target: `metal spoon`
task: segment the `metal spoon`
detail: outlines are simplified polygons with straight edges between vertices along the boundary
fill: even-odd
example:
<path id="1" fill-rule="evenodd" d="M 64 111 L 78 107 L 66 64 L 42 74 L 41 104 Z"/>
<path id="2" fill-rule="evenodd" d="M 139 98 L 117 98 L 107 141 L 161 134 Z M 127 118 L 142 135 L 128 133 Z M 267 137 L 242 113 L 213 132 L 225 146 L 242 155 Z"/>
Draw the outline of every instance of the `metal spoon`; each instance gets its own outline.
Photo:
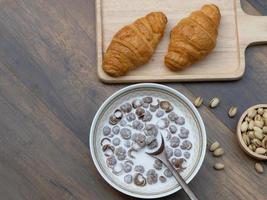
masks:
<path id="1" fill-rule="evenodd" d="M 188 197 L 192 200 L 198 200 L 194 193 L 193 192 L 189 187 L 177 170 L 175 169 L 168 159 L 166 155 L 165 146 L 164 140 L 162 134 L 161 137 L 161 144 L 158 150 L 154 152 L 145 152 L 149 155 L 157 159 L 158 159 L 170 170 L 177 181 L 181 186 L 186 193 Z"/>

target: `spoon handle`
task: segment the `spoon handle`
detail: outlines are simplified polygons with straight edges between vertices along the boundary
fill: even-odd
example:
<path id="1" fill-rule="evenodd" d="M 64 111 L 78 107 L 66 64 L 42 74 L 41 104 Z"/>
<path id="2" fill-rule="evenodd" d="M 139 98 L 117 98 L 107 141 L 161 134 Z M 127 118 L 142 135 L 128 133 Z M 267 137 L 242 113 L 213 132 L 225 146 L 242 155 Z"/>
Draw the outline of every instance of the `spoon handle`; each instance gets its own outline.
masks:
<path id="1" fill-rule="evenodd" d="M 181 186 L 186 193 L 188 197 L 192 200 L 198 200 L 198 199 L 193 192 L 189 187 L 182 177 L 172 165 L 169 160 L 164 160 L 164 161 L 162 160 L 168 169 L 170 170 L 177 181 Z"/>

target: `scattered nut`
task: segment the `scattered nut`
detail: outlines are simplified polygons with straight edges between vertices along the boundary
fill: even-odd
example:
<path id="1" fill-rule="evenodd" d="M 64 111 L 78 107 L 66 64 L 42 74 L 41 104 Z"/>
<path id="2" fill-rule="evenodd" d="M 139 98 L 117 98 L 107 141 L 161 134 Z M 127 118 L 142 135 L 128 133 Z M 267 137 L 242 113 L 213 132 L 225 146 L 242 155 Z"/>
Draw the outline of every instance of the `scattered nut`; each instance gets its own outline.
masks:
<path id="1" fill-rule="evenodd" d="M 223 165 L 225 164 L 219 163 L 215 163 L 214 168 L 217 170 L 223 170 L 225 166 Z"/>
<path id="2" fill-rule="evenodd" d="M 223 155 L 224 153 L 224 149 L 223 148 L 220 148 L 216 149 L 213 153 L 213 154 L 215 157 L 219 157 Z"/>
<path id="3" fill-rule="evenodd" d="M 203 98 L 201 97 L 197 97 L 194 102 L 194 105 L 198 108 L 201 106 L 203 102 Z"/>
<path id="4" fill-rule="evenodd" d="M 212 152 L 213 152 L 220 147 L 220 146 L 219 142 L 216 141 L 212 144 L 211 145 L 209 150 Z"/>
<path id="5" fill-rule="evenodd" d="M 209 104 L 210 108 L 215 108 L 219 105 L 220 101 L 218 97 L 216 97 L 212 99 Z"/>
<path id="6" fill-rule="evenodd" d="M 232 106 L 229 110 L 228 115 L 230 118 L 236 117 L 235 116 L 237 113 L 237 109 L 238 111 L 237 107 Z"/>
<path id="7" fill-rule="evenodd" d="M 262 174 L 264 171 L 262 164 L 258 163 L 255 163 L 255 170 L 260 174 Z"/>

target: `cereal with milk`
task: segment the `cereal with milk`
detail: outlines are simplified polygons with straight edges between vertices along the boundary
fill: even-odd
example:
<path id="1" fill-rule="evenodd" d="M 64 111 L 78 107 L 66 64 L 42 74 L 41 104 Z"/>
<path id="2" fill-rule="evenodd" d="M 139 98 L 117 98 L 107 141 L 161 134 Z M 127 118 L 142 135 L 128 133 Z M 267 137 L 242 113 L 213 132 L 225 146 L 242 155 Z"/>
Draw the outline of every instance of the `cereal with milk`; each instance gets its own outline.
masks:
<path id="1" fill-rule="evenodd" d="M 163 135 L 166 144 L 165 148 L 168 158 L 176 169 L 180 171 L 185 170 L 187 160 L 190 158 L 192 145 L 189 137 L 190 131 L 185 127 L 186 121 L 184 116 L 178 116 L 178 110 L 172 103 L 165 99 L 156 98 L 151 96 L 146 96 L 138 98 L 134 98 L 124 103 L 117 108 L 110 114 L 109 119 L 102 128 L 102 135 L 100 144 L 104 155 L 106 164 L 113 174 L 119 177 L 127 184 L 133 184 L 140 187 L 149 187 L 149 185 L 158 184 L 164 184 L 172 177 L 172 173 L 158 160 L 153 158 L 153 162 L 145 162 L 143 156 L 149 156 L 144 153 L 147 151 L 155 151 L 159 146 L 159 136 Z"/>

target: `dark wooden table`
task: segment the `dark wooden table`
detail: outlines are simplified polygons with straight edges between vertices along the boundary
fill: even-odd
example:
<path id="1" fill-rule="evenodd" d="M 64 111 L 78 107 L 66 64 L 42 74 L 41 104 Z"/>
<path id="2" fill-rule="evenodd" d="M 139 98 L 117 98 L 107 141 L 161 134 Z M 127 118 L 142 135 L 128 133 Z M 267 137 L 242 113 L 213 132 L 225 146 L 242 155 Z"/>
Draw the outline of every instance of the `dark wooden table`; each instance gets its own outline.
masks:
<path id="1" fill-rule="evenodd" d="M 104 200 L 133 199 L 118 192 L 108 185 L 101 177 L 94 166 L 88 151 L 88 135 L 91 122 L 98 108 L 107 97 L 125 85 L 106 85 L 101 83 L 96 76 L 95 29 L 95 13 L 94 0 L 0 0 L 0 154 L 0 200 L 7 200 L 80 200 L 97 199 Z M 211 154 L 207 153 L 203 167 L 190 185 L 200 199 L 211 200 L 234 200 L 238 199 L 247 200 L 267 200 L 267 165 L 263 175 L 257 174 L 254 169 L 255 161 L 246 156 L 238 146 L 235 131 L 235 127 L 239 116 L 246 108 L 254 104 L 267 102 L 267 46 L 258 46 L 249 48 L 246 53 L 246 72 L 242 80 L 233 82 L 166 84 L 184 93 L 191 100 L 200 95 L 205 97 L 205 106 L 209 98 L 219 96 L 222 104 L 217 109 L 211 110 L 204 106 L 200 110 L 206 125 L 209 143 L 218 139 L 226 151 L 225 157 L 218 159 L 214 159 Z M 267 14 L 267 0 L 248 0 L 243 2 L 244 10 L 251 14 L 262 15 Z M 233 119 L 227 118 L 227 109 L 236 104 L 239 108 L 239 115 Z M 226 167 L 224 171 L 216 172 L 212 167 L 217 160 L 225 163 Z M 186 199 L 185 193 L 181 191 L 165 199 Z"/>

